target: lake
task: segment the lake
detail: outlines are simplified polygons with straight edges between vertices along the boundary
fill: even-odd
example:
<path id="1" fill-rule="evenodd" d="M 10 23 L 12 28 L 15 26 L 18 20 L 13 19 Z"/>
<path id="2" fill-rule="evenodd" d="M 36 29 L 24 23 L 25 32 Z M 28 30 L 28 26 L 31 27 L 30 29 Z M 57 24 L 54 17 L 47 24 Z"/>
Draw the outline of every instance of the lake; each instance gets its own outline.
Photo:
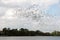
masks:
<path id="1" fill-rule="evenodd" d="M 36 37 L 33 36 L 31 37 L 0 37 L 0 40 L 60 40 L 60 37 L 56 37 L 48 36 L 34 36 Z"/>

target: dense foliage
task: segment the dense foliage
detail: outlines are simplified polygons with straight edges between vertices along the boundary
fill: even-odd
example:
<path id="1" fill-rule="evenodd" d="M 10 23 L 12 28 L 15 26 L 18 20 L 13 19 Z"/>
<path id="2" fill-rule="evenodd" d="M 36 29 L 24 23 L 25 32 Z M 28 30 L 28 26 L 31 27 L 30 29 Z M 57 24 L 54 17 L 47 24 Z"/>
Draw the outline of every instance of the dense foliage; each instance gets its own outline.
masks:
<path id="1" fill-rule="evenodd" d="M 5 28 L 4 27 L 2 31 L 0 31 L 0 36 L 60 36 L 60 32 L 59 31 L 55 31 L 51 33 L 48 32 L 47 34 L 47 32 L 45 33 L 41 31 L 37 30 L 35 31 L 31 31 L 27 29 L 22 28 L 18 30 L 16 29 Z"/>

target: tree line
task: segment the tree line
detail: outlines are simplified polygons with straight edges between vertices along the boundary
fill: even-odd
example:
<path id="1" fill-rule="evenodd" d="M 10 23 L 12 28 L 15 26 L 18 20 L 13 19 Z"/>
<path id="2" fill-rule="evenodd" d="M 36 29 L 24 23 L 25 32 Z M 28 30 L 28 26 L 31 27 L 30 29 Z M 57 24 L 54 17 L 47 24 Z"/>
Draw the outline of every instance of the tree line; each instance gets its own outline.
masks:
<path id="1" fill-rule="evenodd" d="M 8 28 L 4 28 L 2 29 L 4 30 L 0 31 L 0 36 L 60 36 L 60 32 L 59 31 L 55 31 L 51 33 L 47 32 L 45 33 L 41 31 L 38 30 L 34 31 L 33 30 L 31 31 L 27 29 L 22 28 L 18 30 L 19 29 L 12 29 Z"/>

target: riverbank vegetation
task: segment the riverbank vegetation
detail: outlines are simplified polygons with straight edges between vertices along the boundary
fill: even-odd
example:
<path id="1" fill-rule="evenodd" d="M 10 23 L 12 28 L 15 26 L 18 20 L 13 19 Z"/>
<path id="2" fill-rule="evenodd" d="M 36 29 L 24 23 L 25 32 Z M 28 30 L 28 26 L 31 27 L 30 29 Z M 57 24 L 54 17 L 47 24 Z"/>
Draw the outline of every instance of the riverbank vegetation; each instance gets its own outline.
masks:
<path id="1" fill-rule="evenodd" d="M 59 31 L 55 31 L 51 33 L 47 32 L 46 33 L 38 30 L 34 31 L 33 30 L 31 31 L 27 29 L 22 28 L 18 30 L 16 29 L 5 28 L 4 27 L 2 31 L 0 31 L 0 36 L 60 36 L 60 32 Z"/>

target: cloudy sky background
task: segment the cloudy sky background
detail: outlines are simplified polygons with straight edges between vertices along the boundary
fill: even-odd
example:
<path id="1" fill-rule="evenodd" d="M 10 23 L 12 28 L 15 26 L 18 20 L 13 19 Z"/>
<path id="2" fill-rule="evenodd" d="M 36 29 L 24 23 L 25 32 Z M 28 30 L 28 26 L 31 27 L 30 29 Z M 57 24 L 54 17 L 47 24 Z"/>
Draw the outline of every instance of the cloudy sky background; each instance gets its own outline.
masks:
<path id="1" fill-rule="evenodd" d="M 60 31 L 60 0 L 0 0 L 0 29 L 1 29 L 5 27 L 14 28 L 19 28 L 17 29 L 22 28 L 27 28 L 31 30 L 40 30 L 46 32 L 51 32 L 55 30 Z"/>

